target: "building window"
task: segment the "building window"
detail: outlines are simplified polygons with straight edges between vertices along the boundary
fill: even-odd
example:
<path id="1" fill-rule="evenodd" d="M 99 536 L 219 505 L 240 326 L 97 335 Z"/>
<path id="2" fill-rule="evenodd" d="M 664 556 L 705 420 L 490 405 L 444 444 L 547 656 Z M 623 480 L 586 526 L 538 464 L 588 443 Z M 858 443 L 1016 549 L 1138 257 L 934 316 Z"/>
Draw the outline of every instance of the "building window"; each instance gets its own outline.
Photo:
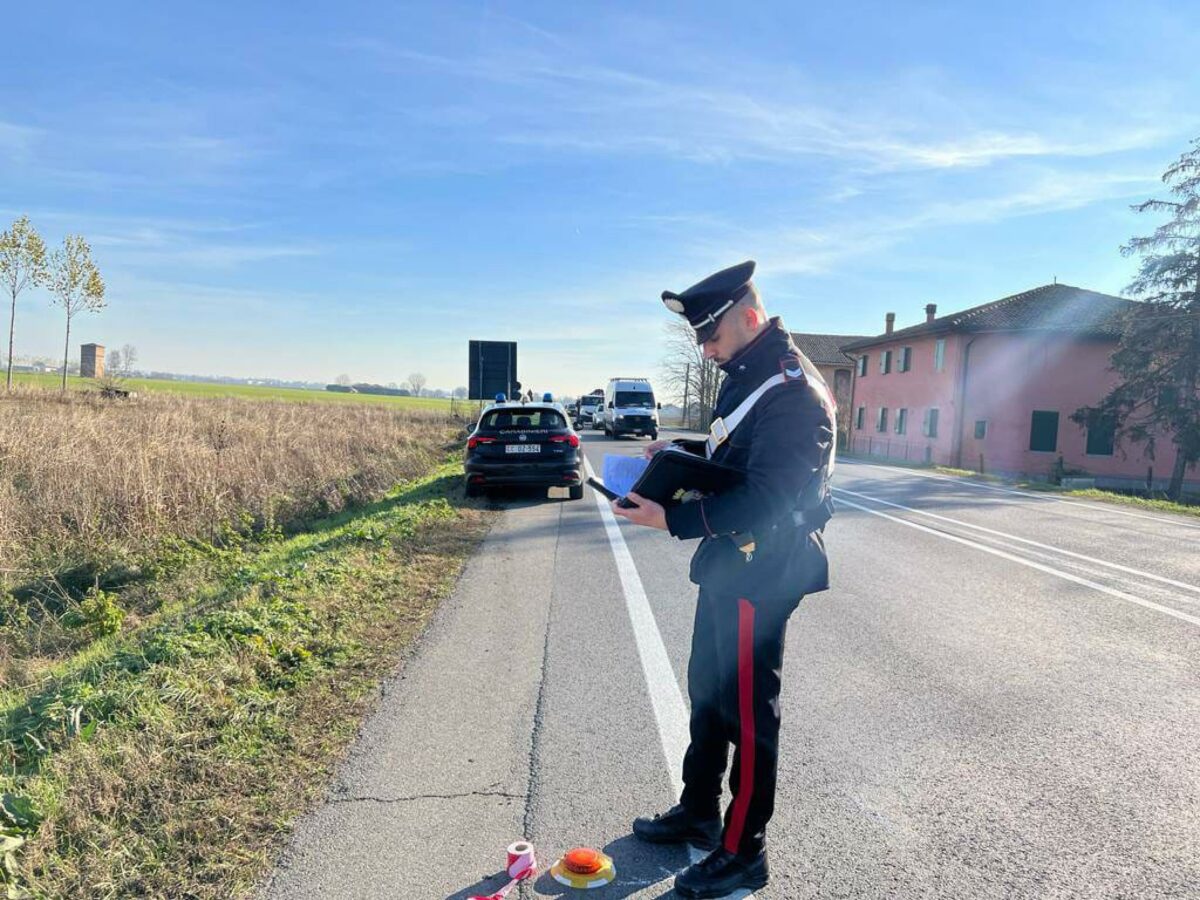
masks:
<path id="1" fill-rule="evenodd" d="M 1054 452 L 1057 448 L 1057 436 L 1059 420 L 1059 413 L 1055 411 L 1040 411 L 1036 410 L 1032 412 L 1029 450 L 1040 452 Z"/>
<path id="2" fill-rule="evenodd" d="M 1114 452 L 1115 422 L 1110 418 L 1104 418 L 1088 425 L 1087 430 L 1087 444 L 1086 451 L 1087 455 L 1111 456 Z"/>
<path id="3" fill-rule="evenodd" d="M 899 408 L 897 412 L 895 424 L 895 434 L 902 435 L 906 434 L 907 426 L 907 408 Z"/>
<path id="4" fill-rule="evenodd" d="M 945 339 L 936 339 L 934 351 L 934 369 L 937 373 L 943 371 L 945 360 Z"/>
<path id="5" fill-rule="evenodd" d="M 851 383 L 851 374 L 846 368 L 840 368 L 834 371 L 834 393 L 836 398 L 849 398 Z"/>
<path id="6" fill-rule="evenodd" d="M 892 350 L 886 350 L 881 353 L 880 360 L 880 374 L 887 374 L 891 372 Z"/>
<path id="7" fill-rule="evenodd" d="M 898 372 L 906 372 L 911 370 L 912 347 L 906 347 L 901 348 L 898 361 Z"/>
<path id="8" fill-rule="evenodd" d="M 866 407 L 864 406 L 857 407 L 855 425 L 856 430 L 863 430 L 865 423 L 865 415 Z"/>
<path id="9" fill-rule="evenodd" d="M 869 354 L 864 354 L 857 359 L 857 373 L 859 377 L 866 377 L 867 374 Z"/>
<path id="10" fill-rule="evenodd" d="M 938 436 L 938 426 L 939 410 L 936 408 L 929 408 L 926 412 L 924 417 L 922 431 L 924 436 L 935 438 Z"/>
<path id="11" fill-rule="evenodd" d="M 882 433 L 886 433 L 888 420 L 888 409 L 885 407 L 879 409 L 877 417 L 877 432 Z"/>
<path id="12" fill-rule="evenodd" d="M 982 440 L 986 438 L 987 424 L 987 420 L 975 420 L 974 436 L 976 440 Z"/>

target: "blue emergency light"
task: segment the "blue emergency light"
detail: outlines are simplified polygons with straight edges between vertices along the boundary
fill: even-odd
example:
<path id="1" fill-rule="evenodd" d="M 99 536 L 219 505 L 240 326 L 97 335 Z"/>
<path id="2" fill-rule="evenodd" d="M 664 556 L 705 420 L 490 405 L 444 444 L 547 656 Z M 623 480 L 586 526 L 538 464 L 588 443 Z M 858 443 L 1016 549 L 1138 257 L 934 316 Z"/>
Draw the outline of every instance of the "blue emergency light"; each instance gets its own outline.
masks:
<path id="1" fill-rule="evenodd" d="M 502 392 L 496 394 L 495 398 L 495 402 L 502 403 L 506 402 L 506 395 Z"/>
<path id="2" fill-rule="evenodd" d="M 543 402 L 552 402 L 552 394 L 549 392 L 544 393 L 542 398 Z"/>

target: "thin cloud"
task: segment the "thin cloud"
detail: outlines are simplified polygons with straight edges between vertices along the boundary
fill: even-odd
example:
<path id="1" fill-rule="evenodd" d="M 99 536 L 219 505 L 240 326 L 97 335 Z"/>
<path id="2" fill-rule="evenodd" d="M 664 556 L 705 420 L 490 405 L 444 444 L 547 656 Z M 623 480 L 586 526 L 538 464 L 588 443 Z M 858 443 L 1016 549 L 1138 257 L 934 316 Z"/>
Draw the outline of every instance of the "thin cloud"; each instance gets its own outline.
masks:
<path id="1" fill-rule="evenodd" d="M 1013 159 L 1100 156 L 1155 145 L 1167 136 L 1166 130 L 1117 121 L 1105 133 L 1064 134 L 1065 124 L 1057 120 L 1053 137 L 1033 127 L 1019 130 L 979 127 L 963 135 L 958 122 L 923 122 L 917 126 L 889 106 L 895 99 L 886 85 L 851 102 L 821 101 L 818 91 L 797 80 L 775 77 L 735 89 L 693 78 L 677 82 L 580 60 L 560 38 L 555 46 L 460 57 L 411 50 L 372 39 L 352 43 L 355 49 L 369 51 L 381 66 L 398 75 L 418 66 L 446 77 L 484 82 L 495 91 L 486 98 L 486 110 L 455 105 L 444 121 L 451 128 L 455 119 L 482 127 L 480 136 L 502 144 L 575 154 L 653 156 L 722 165 L 736 161 L 785 162 L 816 156 L 880 171 L 975 168 Z M 538 92 L 537 102 L 530 102 L 530 90 Z M 943 108 L 956 106 L 941 97 Z"/>
<path id="2" fill-rule="evenodd" d="M 14 161 L 22 161 L 29 158 L 42 134 L 40 129 L 8 122 L 0 121 L 0 154 Z"/>

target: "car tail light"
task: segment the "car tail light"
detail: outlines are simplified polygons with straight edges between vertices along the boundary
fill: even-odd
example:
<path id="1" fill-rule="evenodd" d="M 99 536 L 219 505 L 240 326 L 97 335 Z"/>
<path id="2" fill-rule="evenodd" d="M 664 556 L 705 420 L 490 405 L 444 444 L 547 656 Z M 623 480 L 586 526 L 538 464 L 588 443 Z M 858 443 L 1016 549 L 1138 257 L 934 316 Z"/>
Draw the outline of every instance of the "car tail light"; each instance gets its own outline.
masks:
<path id="1" fill-rule="evenodd" d="M 479 444 L 488 443 L 494 443 L 496 439 L 491 437 L 486 437 L 472 436 L 468 438 L 467 449 L 470 450 L 475 449 Z"/>
<path id="2" fill-rule="evenodd" d="M 550 437 L 550 441 L 557 443 L 568 443 L 573 448 L 578 448 L 580 445 L 579 435 L 573 434 Z"/>

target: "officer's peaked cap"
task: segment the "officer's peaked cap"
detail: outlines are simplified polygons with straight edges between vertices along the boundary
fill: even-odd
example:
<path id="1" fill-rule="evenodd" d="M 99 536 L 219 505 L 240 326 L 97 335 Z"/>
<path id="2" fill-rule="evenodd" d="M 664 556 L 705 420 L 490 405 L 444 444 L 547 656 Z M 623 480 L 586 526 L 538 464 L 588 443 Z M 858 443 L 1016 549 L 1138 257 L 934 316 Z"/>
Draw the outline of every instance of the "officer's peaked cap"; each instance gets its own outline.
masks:
<path id="1" fill-rule="evenodd" d="M 721 317 L 749 292 L 751 279 L 755 270 L 756 263 L 751 260 L 719 271 L 679 293 L 664 291 L 661 296 L 664 303 L 671 311 L 684 316 L 695 330 L 697 343 L 703 343 L 711 338 Z"/>

